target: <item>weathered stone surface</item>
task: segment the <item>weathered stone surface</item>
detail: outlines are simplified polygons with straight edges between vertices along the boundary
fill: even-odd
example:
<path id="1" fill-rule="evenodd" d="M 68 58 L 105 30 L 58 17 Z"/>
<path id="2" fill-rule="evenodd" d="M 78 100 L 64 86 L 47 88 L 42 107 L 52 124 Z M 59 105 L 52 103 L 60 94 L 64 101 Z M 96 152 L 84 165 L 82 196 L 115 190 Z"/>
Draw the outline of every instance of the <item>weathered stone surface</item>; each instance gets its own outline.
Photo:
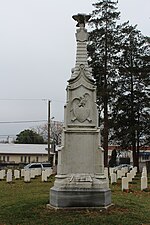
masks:
<path id="1" fill-rule="evenodd" d="M 73 189 L 75 188 L 69 189 L 61 189 L 53 187 L 54 188 L 51 188 L 50 198 L 50 202 L 52 206 L 59 207 L 102 207 L 107 206 L 111 204 L 111 193 L 110 189 Z"/>
<path id="2" fill-rule="evenodd" d="M 95 83 L 92 77 L 90 68 L 88 67 L 87 58 L 87 42 L 88 34 L 85 28 L 85 24 L 88 17 L 80 15 L 78 19 L 78 15 L 74 17 L 78 22 L 79 28 L 76 33 L 77 47 L 77 51 L 75 68 L 72 70 L 72 74 L 67 87 L 67 102 L 65 106 L 64 117 L 64 126 L 62 138 L 62 145 L 58 153 L 58 161 L 57 174 L 55 178 L 54 186 L 50 191 L 50 204 L 55 207 L 91 207 L 106 206 L 111 204 L 111 192 L 109 188 L 108 178 L 104 174 L 103 154 L 103 150 L 100 145 L 100 130 L 98 126 L 98 112 L 96 102 L 96 90 Z M 83 21 L 85 17 L 87 19 Z"/>

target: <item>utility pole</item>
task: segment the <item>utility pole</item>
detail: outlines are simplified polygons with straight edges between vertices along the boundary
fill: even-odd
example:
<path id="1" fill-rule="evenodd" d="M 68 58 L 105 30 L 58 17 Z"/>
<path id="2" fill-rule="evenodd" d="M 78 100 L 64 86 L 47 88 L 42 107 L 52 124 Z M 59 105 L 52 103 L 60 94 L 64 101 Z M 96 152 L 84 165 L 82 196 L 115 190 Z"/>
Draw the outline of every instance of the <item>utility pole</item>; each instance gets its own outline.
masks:
<path id="1" fill-rule="evenodd" d="M 50 162 L 51 159 L 50 154 L 50 105 L 51 101 L 49 99 L 48 101 L 48 161 Z"/>

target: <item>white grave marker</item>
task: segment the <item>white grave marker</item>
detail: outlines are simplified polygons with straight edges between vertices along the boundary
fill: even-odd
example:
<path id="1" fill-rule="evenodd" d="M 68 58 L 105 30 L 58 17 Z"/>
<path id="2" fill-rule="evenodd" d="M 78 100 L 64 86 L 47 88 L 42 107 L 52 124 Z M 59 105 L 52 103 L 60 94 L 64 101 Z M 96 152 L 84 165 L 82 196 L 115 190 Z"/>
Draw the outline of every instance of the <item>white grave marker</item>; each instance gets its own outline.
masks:
<path id="1" fill-rule="evenodd" d="M 124 190 L 128 190 L 129 189 L 128 178 L 126 177 L 122 177 L 122 192 Z"/>
<path id="2" fill-rule="evenodd" d="M 5 177 L 5 170 L 0 170 L 0 180 L 3 180 Z"/>
<path id="3" fill-rule="evenodd" d="M 35 178 L 36 174 L 36 169 L 31 169 L 30 172 L 30 178 Z"/>
<path id="4" fill-rule="evenodd" d="M 45 169 L 43 172 L 42 170 L 42 182 L 47 182 L 47 174 Z"/>
<path id="5" fill-rule="evenodd" d="M 111 184 L 112 184 L 117 182 L 116 173 L 112 173 L 110 177 L 111 178 L 111 182 L 110 180 Z"/>
<path id="6" fill-rule="evenodd" d="M 121 170 L 117 170 L 117 179 L 123 178 L 122 177 L 122 175 Z"/>
<path id="7" fill-rule="evenodd" d="M 133 170 L 134 176 L 136 176 L 137 171 L 137 167 L 134 167 Z"/>
<path id="8" fill-rule="evenodd" d="M 25 177 L 24 176 L 25 169 L 21 169 L 21 177 Z"/>
<path id="9" fill-rule="evenodd" d="M 14 175 L 15 179 L 20 179 L 20 171 L 18 170 L 14 170 Z"/>
<path id="10" fill-rule="evenodd" d="M 50 174 L 51 175 L 53 171 L 52 172 L 52 168 L 49 168 L 45 170 L 48 178 L 49 176 L 50 178 Z"/>
<path id="11" fill-rule="evenodd" d="M 141 190 L 143 190 L 147 188 L 147 177 L 145 176 L 146 177 L 141 177 Z"/>
<path id="12" fill-rule="evenodd" d="M 127 176 L 128 182 L 132 182 L 132 173 L 129 172 L 128 174 L 127 172 Z"/>
<path id="13" fill-rule="evenodd" d="M 122 177 L 124 177 L 126 173 L 126 170 L 124 166 L 123 168 L 121 168 Z"/>
<path id="14" fill-rule="evenodd" d="M 12 182 L 12 170 L 8 170 L 7 173 L 6 182 L 8 183 Z"/>
<path id="15" fill-rule="evenodd" d="M 25 170 L 24 173 L 24 182 L 30 182 L 30 171 L 29 170 Z"/>

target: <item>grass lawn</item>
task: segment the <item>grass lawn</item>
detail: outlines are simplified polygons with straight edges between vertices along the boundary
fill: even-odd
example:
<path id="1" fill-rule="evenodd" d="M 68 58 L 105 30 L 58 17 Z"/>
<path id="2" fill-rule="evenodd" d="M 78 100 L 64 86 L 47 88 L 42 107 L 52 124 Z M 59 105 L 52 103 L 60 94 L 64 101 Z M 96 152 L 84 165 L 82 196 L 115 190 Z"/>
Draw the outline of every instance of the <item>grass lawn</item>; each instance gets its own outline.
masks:
<path id="1" fill-rule="evenodd" d="M 30 183 L 26 183 L 22 180 L 16 180 L 12 183 L 9 184 L 4 181 L 0 181 L 0 225 L 34 225 L 32 224 L 39 225 L 150 225 L 150 188 L 146 191 L 140 191 L 140 176 L 137 176 L 134 180 L 130 185 L 130 189 L 129 193 L 121 191 L 121 181 L 114 185 L 111 185 L 110 187 L 112 191 L 112 202 L 115 205 L 104 211 L 96 210 L 72 211 L 60 210 L 56 211 L 51 209 L 46 209 L 46 204 L 49 203 L 49 190 L 51 186 L 53 186 L 54 177 L 49 178 L 48 182 L 41 182 L 40 178 L 33 179 Z M 150 176 L 149 178 L 149 188 L 150 186 Z"/>

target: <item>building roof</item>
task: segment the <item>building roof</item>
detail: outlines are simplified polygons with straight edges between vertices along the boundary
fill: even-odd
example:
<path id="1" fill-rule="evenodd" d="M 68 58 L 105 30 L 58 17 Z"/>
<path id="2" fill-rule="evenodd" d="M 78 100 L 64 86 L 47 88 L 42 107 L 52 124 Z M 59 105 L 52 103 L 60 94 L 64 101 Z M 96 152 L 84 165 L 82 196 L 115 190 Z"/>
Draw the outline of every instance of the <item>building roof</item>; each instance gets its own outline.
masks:
<path id="1" fill-rule="evenodd" d="M 11 144 L 13 143 L 9 144 L 1 144 L 0 142 L 0 154 L 38 154 L 47 155 L 48 153 L 46 149 L 47 147 L 47 145 L 37 144 Z"/>

